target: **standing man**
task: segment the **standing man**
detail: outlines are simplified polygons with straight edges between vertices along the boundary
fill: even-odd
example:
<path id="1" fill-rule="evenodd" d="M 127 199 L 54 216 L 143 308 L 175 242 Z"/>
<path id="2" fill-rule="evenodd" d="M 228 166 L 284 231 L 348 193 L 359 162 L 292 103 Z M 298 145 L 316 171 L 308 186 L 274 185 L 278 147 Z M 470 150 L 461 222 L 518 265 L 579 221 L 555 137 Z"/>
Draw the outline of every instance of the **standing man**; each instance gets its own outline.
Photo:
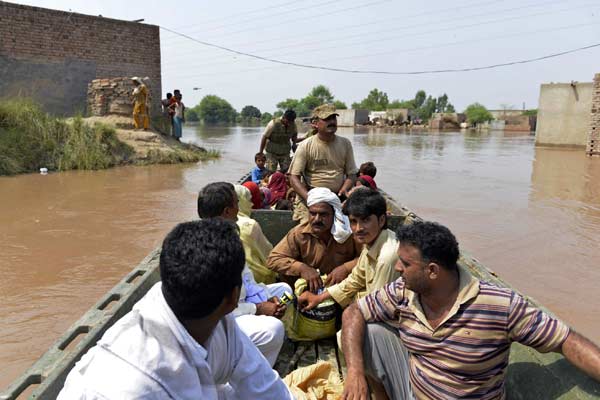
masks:
<path id="1" fill-rule="evenodd" d="M 132 81 L 135 87 L 132 93 L 133 103 L 133 115 L 135 130 L 142 128 L 147 131 L 149 126 L 148 107 L 148 90 L 146 86 L 143 82 L 141 78 L 137 77 L 133 77 Z"/>
<path id="2" fill-rule="evenodd" d="M 303 141 L 298 147 L 290 166 L 290 182 L 297 194 L 294 209 L 294 220 L 305 221 L 308 217 L 306 203 L 308 191 L 314 187 L 326 187 L 339 196 L 345 196 L 352 187 L 358 171 L 355 163 L 352 145 L 348 139 L 336 135 L 337 127 L 337 114 L 333 105 L 325 104 L 313 109 L 313 127 L 317 130 L 317 134 Z"/>
<path id="3" fill-rule="evenodd" d="M 133 306 L 132 310 L 115 323 L 89 351 L 75 365 L 66 378 L 65 385 L 58 396 L 58 400 L 147 399 L 263 399 L 276 400 L 292 398 L 287 387 L 249 339 L 238 327 L 231 313 L 237 306 L 241 286 L 244 263 L 244 251 L 234 224 L 219 218 L 183 223 L 175 227 L 163 241 L 159 264 L 161 281 L 155 284 L 140 301 Z"/>
<path id="4" fill-rule="evenodd" d="M 279 170 L 286 174 L 289 167 L 291 159 L 290 152 L 292 148 L 292 144 L 298 142 L 298 132 L 295 124 L 296 114 L 293 109 L 286 110 L 281 118 L 270 121 L 263 134 L 260 145 L 259 153 L 263 153 L 266 148 L 266 168 L 272 172 L 277 171 L 279 166 Z"/>
<path id="5" fill-rule="evenodd" d="M 342 344 L 348 368 L 343 397 L 346 400 L 368 399 L 367 377 L 377 399 L 433 399 L 466 398 L 505 399 L 505 381 L 511 343 L 516 342 L 535 348 L 539 352 L 560 352 L 569 361 L 596 380 L 600 380 L 600 349 L 559 320 L 544 312 L 510 289 L 481 281 L 471 275 L 468 270 L 457 264 L 459 253 L 458 243 L 448 228 L 432 222 L 416 222 L 411 225 L 400 226 L 396 231 L 399 261 L 395 268 L 403 277 L 351 304 L 343 313 Z"/>

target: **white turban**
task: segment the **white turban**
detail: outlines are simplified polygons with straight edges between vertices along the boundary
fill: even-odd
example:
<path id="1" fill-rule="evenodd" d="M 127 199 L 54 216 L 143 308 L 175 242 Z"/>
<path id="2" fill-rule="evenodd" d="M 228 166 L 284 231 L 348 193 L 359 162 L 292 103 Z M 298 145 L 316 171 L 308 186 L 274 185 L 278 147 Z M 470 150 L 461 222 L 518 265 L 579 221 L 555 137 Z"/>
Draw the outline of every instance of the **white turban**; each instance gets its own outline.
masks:
<path id="1" fill-rule="evenodd" d="M 308 207 L 318 203 L 325 202 L 329 204 L 334 209 L 334 221 L 331 228 L 331 233 L 337 243 L 343 243 L 350 237 L 351 233 L 350 225 L 348 217 L 342 213 L 342 209 L 341 202 L 337 195 L 328 188 L 319 187 L 311 189 L 308 193 L 307 202 Z"/>

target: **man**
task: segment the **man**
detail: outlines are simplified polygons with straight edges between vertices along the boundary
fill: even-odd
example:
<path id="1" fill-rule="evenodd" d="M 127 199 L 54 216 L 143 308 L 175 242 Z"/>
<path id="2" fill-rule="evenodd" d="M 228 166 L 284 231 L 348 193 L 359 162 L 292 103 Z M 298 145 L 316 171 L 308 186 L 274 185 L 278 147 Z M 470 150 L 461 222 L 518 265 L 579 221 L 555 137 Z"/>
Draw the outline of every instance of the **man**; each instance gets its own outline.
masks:
<path id="1" fill-rule="evenodd" d="M 313 127 L 317 130 L 317 134 L 303 141 L 298 147 L 290 166 L 290 183 L 297 194 L 294 209 L 294 220 L 304 222 L 308 217 L 305 203 L 307 198 L 308 191 L 314 187 L 326 187 L 339 196 L 345 196 L 352 187 L 358 171 L 354 159 L 354 155 L 351 143 L 347 138 L 336 136 L 337 126 L 337 114 L 334 106 L 325 104 L 313 109 Z"/>
<path id="2" fill-rule="evenodd" d="M 112 399 L 247 399 L 291 399 L 288 389 L 257 349 L 239 329 L 230 313 L 236 307 L 242 282 L 241 275 L 244 264 L 244 252 L 234 224 L 220 218 L 178 224 L 165 238 L 160 257 L 160 273 L 162 282 L 156 283 L 131 311 L 118 321 L 105 333 L 96 346 L 89 350 L 72 369 L 58 398 L 62 400 L 81 399 L 91 400 Z"/>
<path id="3" fill-rule="evenodd" d="M 238 307 L 232 312 L 240 328 L 258 348 L 273 367 L 285 339 L 285 328 L 280 319 L 285 314 L 286 306 L 279 303 L 279 298 L 286 292 L 291 293 L 292 289 L 285 283 L 277 283 L 266 285 L 257 284 L 251 271 L 246 264 L 242 273 L 242 283 Z M 199 218 L 209 218 L 218 217 L 235 222 L 239 211 L 238 199 L 233 185 L 226 182 L 217 182 L 206 185 L 200 192 L 197 200 Z"/>
<path id="4" fill-rule="evenodd" d="M 132 81 L 134 85 L 134 89 L 132 93 L 133 103 L 133 117 L 135 130 L 142 128 L 146 131 L 149 127 L 148 106 L 148 97 L 149 93 L 147 88 L 142 79 L 138 77 L 132 77 Z"/>
<path id="5" fill-rule="evenodd" d="M 310 310 L 327 299 L 332 298 L 343 307 L 348 306 L 351 302 L 385 286 L 399 277 L 398 273 L 394 268 L 398 260 L 396 252 L 398 245 L 394 232 L 386 228 L 386 203 L 384 197 L 378 192 L 366 189 L 357 189 L 350 196 L 344 205 L 343 211 L 348 217 L 355 241 L 359 244 L 364 246 L 357 263 L 348 277 L 341 282 L 327 288 L 321 294 L 314 294 L 308 291 L 302 293 L 298 301 L 304 311 Z"/>
<path id="6" fill-rule="evenodd" d="M 266 148 L 266 168 L 272 172 L 277 171 L 279 166 L 279 170 L 286 174 L 289 167 L 291 159 L 290 152 L 292 148 L 292 144 L 299 142 L 297 129 L 295 124 L 296 114 L 294 110 L 286 110 L 281 118 L 271 120 L 267 126 L 262 136 L 260 146 L 259 153 L 263 153 Z"/>
<path id="7" fill-rule="evenodd" d="M 505 378 L 511 342 L 515 341 L 532 347 L 541 352 L 560 352 L 571 362 L 595 379 L 600 381 L 600 349 L 560 321 L 531 305 L 520 295 L 511 290 L 480 281 L 457 263 L 459 255 L 458 243 L 450 231 L 439 224 L 428 222 L 417 222 L 412 225 L 400 226 L 397 231 L 399 261 L 395 267 L 403 277 L 347 307 L 343 315 L 342 342 L 348 370 L 343 399 L 368 399 L 365 373 L 377 399 L 409 399 L 415 397 L 419 399 L 474 398 L 505 399 Z"/>
<path id="8" fill-rule="evenodd" d="M 267 268 L 279 273 L 282 278 L 292 285 L 298 277 L 304 278 L 307 282 L 309 290 L 315 293 L 324 285 L 319 275 L 328 274 L 326 284 L 332 284 L 340 282 L 346 278 L 354 266 L 360 253 L 361 246 L 352 239 L 348 219 L 342 212 L 340 199 L 327 188 L 314 188 L 308 194 L 309 220 L 293 228 L 275 247 L 271 252 L 267 260 Z"/>

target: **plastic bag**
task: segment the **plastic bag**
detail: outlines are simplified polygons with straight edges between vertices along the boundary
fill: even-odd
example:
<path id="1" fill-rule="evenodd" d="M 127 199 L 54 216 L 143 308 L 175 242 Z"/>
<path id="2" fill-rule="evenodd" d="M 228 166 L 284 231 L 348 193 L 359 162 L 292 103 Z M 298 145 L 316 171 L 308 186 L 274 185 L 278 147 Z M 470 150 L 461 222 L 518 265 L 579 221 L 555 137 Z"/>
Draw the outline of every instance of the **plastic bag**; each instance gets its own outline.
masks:
<path id="1" fill-rule="evenodd" d="M 343 384 L 337 372 L 337 370 L 330 362 L 324 361 L 319 361 L 318 363 L 298 369 L 293 371 L 284 378 L 284 382 L 289 388 L 296 400 L 340 400 L 343 392 Z"/>

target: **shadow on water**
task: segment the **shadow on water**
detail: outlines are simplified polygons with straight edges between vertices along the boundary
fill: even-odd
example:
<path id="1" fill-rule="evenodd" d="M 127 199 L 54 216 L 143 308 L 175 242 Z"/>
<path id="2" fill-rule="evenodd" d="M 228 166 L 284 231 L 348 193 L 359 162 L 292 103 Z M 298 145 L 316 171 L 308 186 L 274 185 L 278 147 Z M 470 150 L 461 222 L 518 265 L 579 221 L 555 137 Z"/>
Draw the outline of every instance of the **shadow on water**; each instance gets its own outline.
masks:
<path id="1" fill-rule="evenodd" d="M 544 367 L 536 363 L 530 362 L 519 362 L 510 364 L 507 374 L 507 399 L 527 400 L 532 399 L 552 400 L 557 399 L 578 399 L 597 398 L 600 394 L 600 384 L 580 372 L 565 359 L 561 358 Z"/>

